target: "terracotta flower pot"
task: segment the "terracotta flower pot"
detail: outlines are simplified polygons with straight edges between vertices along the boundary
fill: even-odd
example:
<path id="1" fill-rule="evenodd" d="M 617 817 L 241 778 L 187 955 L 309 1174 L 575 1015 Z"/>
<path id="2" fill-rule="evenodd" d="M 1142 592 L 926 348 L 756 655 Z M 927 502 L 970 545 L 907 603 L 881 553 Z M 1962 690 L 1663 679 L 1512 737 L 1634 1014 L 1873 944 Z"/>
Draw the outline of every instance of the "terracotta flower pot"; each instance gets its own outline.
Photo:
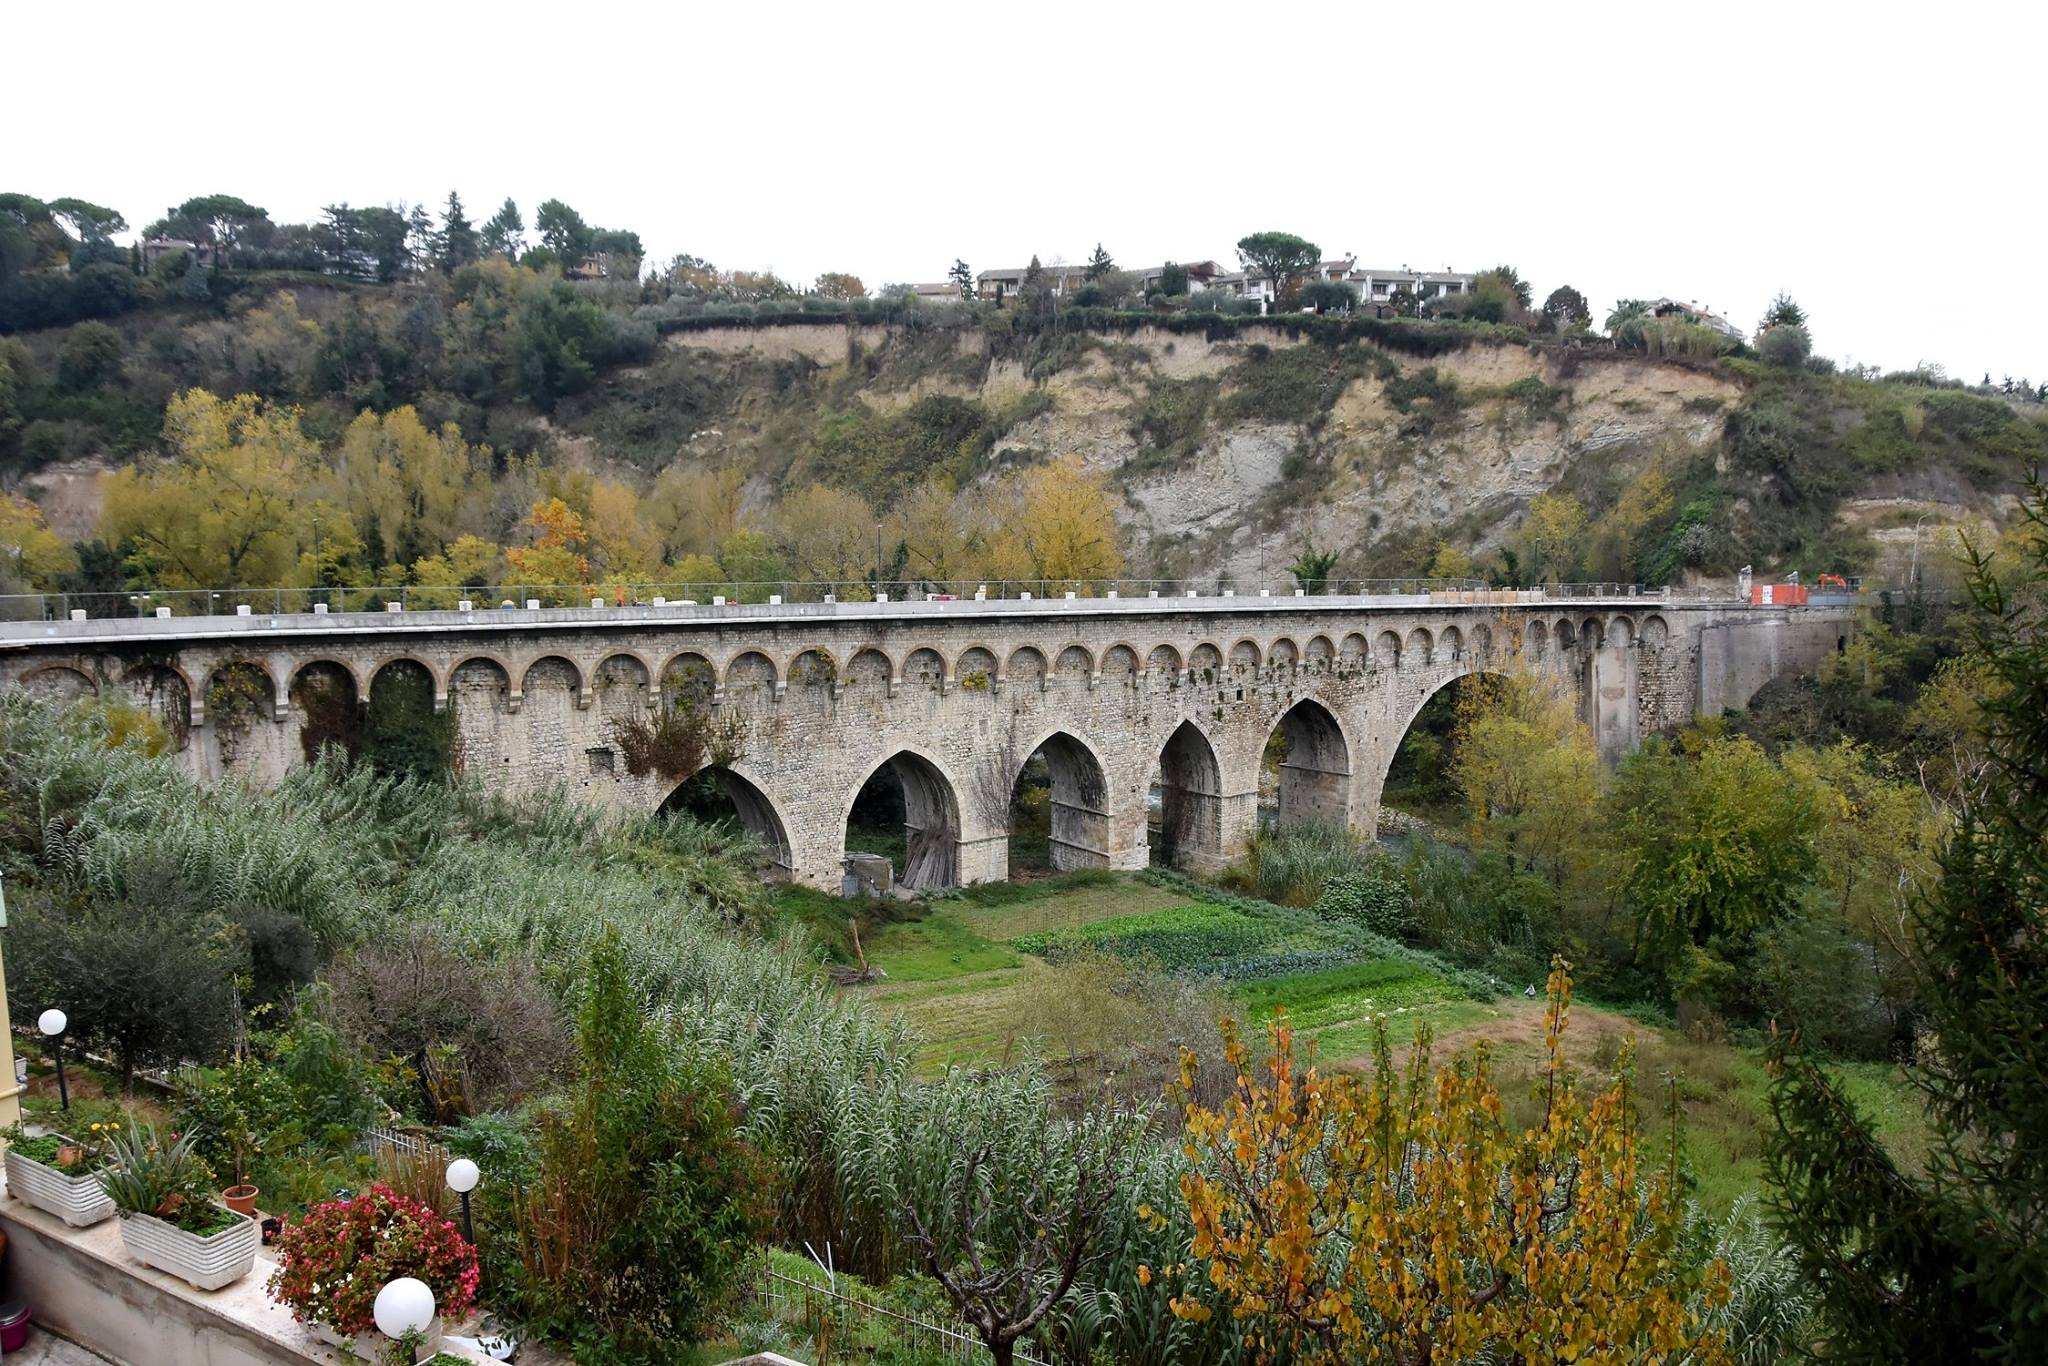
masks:
<path id="1" fill-rule="evenodd" d="M 222 1193 L 222 1201 L 232 1210 L 243 1215 L 252 1216 L 257 1215 L 257 1202 L 260 1195 L 260 1189 L 253 1184 L 243 1183 L 226 1188 Z"/>

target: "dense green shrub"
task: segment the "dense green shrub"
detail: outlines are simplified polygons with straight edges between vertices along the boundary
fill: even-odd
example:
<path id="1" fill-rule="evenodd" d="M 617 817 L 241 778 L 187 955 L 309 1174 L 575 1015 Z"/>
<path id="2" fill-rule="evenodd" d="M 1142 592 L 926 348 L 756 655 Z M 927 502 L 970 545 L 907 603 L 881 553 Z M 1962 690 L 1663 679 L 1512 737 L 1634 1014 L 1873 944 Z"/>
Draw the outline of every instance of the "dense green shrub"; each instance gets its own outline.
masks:
<path id="1" fill-rule="evenodd" d="M 69 1037 L 112 1056 L 127 1088 L 136 1069 L 218 1057 L 229 1041 L 235 1017 L 235 980 L 245 952 L 227 921 L 186 908 L 173 888 L 158 896 L 109 899 L 37 889 L 11 897 L 7 947 L 9 1007 L 13 1017 L 30 1021 L 52 1005 L 69 1015 Z"/>
<path id="2" fill-rule="evenodd" d="M 1391 938 L 1405 939 L 1413 933 L 1414 925 L 1409 890 L 1404 882 L 1378 874 L 1362 872 L 1336 873 L 1326 882 L 1322 893 L 1313 904 L 1313 912 L 1321 918 L 1351 922 Z"/>
<path id="3" fill-rule="evenodd" d="M 1881 1058 L 1892 1052 L 1898 1042 L 1898 1027 L 1880 992 L 1875 949 L 1852 934 L 1838 919 L 1798 914 L 1771 926 L 1758 935 L 1755 947 L 1755 995 L 1762 1019 L 1776 1021 L 1781 1029 L 1797 1029 L 1809 1045 L 1822 1051 L 1848 1057 Z"/>
<path id="4" fill-rule="evenodd" d="M 1388 402 L 1407 419 L 1402 424 L 1403 433 L 1409 435 L 1428 435 L 1463 411 L 1464 401 L 1454 378 L 1440 373 L 1435 366 L 1427 366 L 1412 374 L 1395 376 L 1386 381 L 1384 391 Z"/>
<path id="5" fill-rule="evenodd" d="M 1810 336 L 1803 325 L 1787 323 L 1771 327 L 1758 339 L 1758 354 L 1765 364 L 1784 369 L 1795 369 L 1803 367 L 1811 354 L 1812 345 Z"/>
<path id="6" fill-rule="evenodd" d="M 693 1340 L 738 1284 L 747 1248 L 766 1231 L 775 1196 L 767 1165 L 739 1133 L 738 1116 L 721 1067 L 673 1048 L 631 984 L 616 935 L 607 935 L 591 953 L 577 1039 L 578 1071 L 565 1106 L 541 1114 L 536 1138 L 537 1170 L 531 1185 L 512 1200 L 514 1226 L 498 1235 L 512 1242 L 516 1268 L 508 1291 L 524 1321 L 543 1334 L 574 1345 L 580 1360 L 657 1363 L 671 1360 L 674 1344 Z"/>

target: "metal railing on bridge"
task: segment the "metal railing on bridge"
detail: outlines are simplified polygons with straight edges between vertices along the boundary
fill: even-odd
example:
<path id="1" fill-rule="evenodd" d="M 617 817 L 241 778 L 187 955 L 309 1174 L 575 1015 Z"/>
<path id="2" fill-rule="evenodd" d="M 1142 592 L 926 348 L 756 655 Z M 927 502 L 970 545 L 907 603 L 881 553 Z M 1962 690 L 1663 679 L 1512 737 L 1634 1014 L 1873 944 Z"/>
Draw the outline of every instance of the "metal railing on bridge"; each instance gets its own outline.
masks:
<path id="1" fill-rule="evenodd" d="M 203 589 L 173 589 L 0 595 L 0 621 L 64 621 L 81 612 L 88 619 L 221 616 L 272 614 L 457 610 L 633 608 L 687 605 L 771 605 L 922 601 L 1002 601 L 1129 598 L 1285 598 L 1319 596 L 1410 598 L 1486 594 L 1483 600 L 1501 602 L 1649 597 L 1669 600 L 1676 591 L 1615 583 L 1556 584 L 1511 590 L 1475 579 L 1420 578 L 1334 579 L 1306 587 L 1292 579 L 1212 577 L 1201 579 L 1027 580 L 825 580 L 637 582 L 567 585 L 500 583 L 459 586 L 389 585 L 333 585 Z"/>

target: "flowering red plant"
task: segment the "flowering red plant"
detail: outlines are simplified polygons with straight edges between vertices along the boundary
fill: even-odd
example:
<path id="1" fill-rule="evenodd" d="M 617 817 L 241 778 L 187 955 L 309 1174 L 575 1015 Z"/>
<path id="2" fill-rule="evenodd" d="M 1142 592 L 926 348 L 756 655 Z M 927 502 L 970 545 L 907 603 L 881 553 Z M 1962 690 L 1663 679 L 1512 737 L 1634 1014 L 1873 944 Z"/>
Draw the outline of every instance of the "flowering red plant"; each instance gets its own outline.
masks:
<path id="1" fill-rule="evenodd" d="M 323 1322 L 338 1335 L 351 1337 L 374 1330 L 374 1302 L 379 1289 L 397 1277 L 415 1277 L 432 1288 L 438 1312 L 453 1323 L 466 1315 L 474 1300 L 480 1274 L 475 1251 L 453 1224 L 430 1207 L 378 1183 L 353 1199 L 316 1205 L 302 1219 L 289 1223 L 278 1241 L 280 1263 L 266 1286 L 273 1297 L 291 1308 L 298 1320 Z"/>

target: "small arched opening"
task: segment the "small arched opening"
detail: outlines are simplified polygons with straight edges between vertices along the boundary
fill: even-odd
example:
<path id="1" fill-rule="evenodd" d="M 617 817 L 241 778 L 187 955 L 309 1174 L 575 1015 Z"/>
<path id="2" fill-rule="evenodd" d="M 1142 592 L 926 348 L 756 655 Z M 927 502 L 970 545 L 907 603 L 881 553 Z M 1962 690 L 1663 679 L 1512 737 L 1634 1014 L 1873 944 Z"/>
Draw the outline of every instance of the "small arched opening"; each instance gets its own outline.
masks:
<path id="1" fill-rule="evenodd" d="M 1085 743 L 1061 731 L 1046 738 L 1023 763 L 1012 786 L 1009 814 L 1009 867 L 1012 876 L 1110 866 L 1110 825 L 1107 804 L 1107 781 L 1101 762 Z"/>
<path id="2" fill-rule="evenodd" d="M 1209 868 L 1221 863 L 1222 833 L 1222 787 L 1219 761 L 1209 739 L 1190 722 L 1183 721 L 1166 741 L 1155 768 L 1148 800 L 1148 843 L 1153 864 L 1178 867 Z"/>
<path id="3" fill-rule="evenodd" d="M 354 676 L 338 662 L 320 660 L 307 663 L 295 673 L 288 693 L 291 706 L 300 718 L 299 734 L 303 755 L 309 762 L 316 760 L 323 749 L 332 745 L 353 756 L 359 747 L 362 724 L 358 690 Z"/>
<path id="4" fill-rule="evenodd" d="M 958 798 L 952 783 L 932 761 L 910 751 L 900 751 L 882 762 L 864 782 L 851 804 L 846 823 L 846 851 L 881 856 L 892 864 L 894 882 L 917 889 L 943 888 L 958 884 L 960 821 Z"/>
<path id="5" fill-rule="evenodd" d="M 400 658 L 387 662 L 373 675 L 362 723 L 360 756 L 386 775 L 432 781 L 445 780 L 453 765 L 453 717 L 435 711 L 435 680 L 427 668 L 416 660 Z"/>
<path id="6" fill-rule="evenodd" d="M 260 666 L 246 661 L 234 661 L 215 669 L 208 682 L 205 701 L 207 721 L 213 732 L 221 765 L 232 769 L 245 752 L 258 721 L 268 723 L 274 714 L 274 690 L 270 674 Z"/>

